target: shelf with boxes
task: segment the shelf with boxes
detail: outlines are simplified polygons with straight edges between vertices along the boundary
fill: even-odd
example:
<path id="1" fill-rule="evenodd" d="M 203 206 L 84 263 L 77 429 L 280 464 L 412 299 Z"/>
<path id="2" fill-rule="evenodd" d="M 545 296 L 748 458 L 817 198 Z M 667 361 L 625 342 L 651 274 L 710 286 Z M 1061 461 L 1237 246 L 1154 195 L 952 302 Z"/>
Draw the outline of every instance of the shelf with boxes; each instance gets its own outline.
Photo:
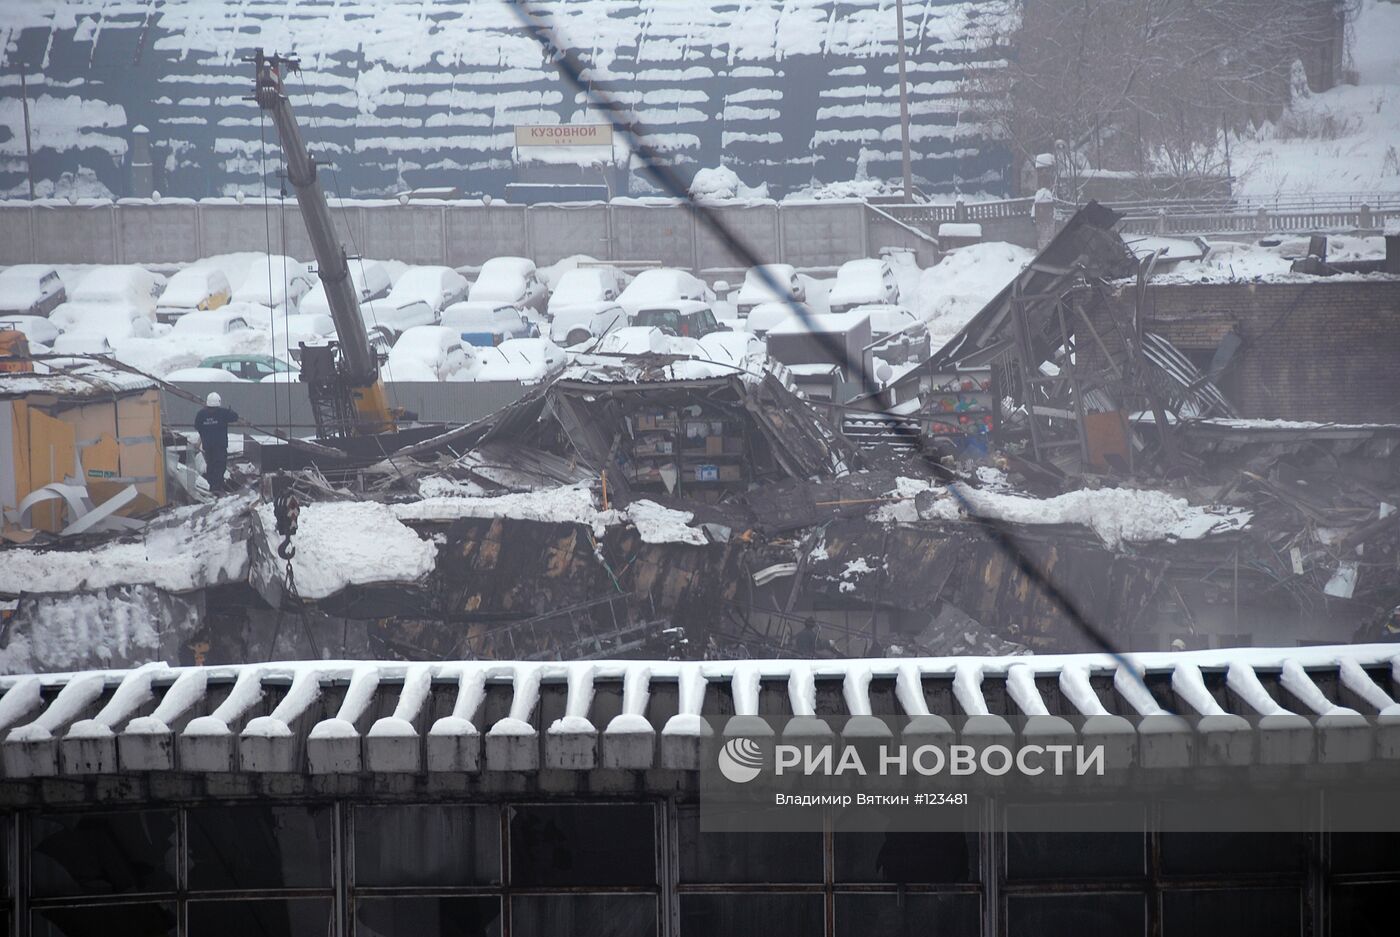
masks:
<path id="1" fill-rule="evenodd" d="M 629 469 L 629 480 L 634 484 L 660 486 L 673 493 L 690 485 L 708 486 L 748 481 L 747 450 L 743 424 L 738 420 L 709 412 L 702 405 L 691 405 L 679 409 L 659 408 L 641 410 L 629 417 L 631 445 L 625 461 Z"/>

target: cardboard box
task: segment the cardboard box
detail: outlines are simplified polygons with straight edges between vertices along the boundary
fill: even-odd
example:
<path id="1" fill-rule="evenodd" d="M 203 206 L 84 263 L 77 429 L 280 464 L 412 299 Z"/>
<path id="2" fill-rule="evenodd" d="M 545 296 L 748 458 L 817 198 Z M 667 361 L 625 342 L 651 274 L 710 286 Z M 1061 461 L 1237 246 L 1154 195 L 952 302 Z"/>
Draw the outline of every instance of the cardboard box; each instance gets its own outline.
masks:
<path id="1" fill-rule="evenodd" d="M 722 455 L 725 451 L 725 439 L 721 436 L 709 436 L 705 438 L 705 446 L 704 453 L 707 455 Z"/>
<path id="2" fill-rule="evenodd" d="M 719 466 L 719 480 L 726 482 L 741 481 L 745 478 L 743 465 L 735 463 L 723 464 Z"/>

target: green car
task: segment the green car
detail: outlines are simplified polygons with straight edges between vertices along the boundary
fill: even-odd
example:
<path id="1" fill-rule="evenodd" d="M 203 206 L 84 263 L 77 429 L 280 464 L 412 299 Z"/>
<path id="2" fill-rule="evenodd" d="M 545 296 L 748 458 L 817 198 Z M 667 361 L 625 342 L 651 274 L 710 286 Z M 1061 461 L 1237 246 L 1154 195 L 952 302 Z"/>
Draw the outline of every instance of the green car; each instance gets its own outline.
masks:
<path id="1" fill-rule="evenodd" d="M 294 365 L 271 355 L 257 354 L 229 355 L 208 357 L 201 361 L 199 367 L 224 370 L 244 380 L 256 382 L 277 373 L 296 373 L 299 369 Z"/>

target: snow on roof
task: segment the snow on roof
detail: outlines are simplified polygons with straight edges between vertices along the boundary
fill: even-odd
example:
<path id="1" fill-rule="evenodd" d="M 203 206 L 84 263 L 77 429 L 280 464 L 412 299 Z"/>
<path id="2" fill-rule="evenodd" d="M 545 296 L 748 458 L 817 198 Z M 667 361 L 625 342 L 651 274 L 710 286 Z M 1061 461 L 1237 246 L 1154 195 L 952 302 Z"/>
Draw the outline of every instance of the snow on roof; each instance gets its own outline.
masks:
<path id="1" fill-rule="evenodd" d="M 647 500 L 634 501 L 622 510 L 598 508 L 588 482 L 531 492 L 485 497 L 461 496 L 462 489 L 447 480 L 426 480 L 419 489 L 426 495 L 422 500 L 393 505 L 394 515 L 402 520 L 443 521 L 466 517 L 515 519 L 549 523 L 568 523 L 586 525 L 599 537 L 610 526 L 629 522 L 636 527 L 644 542 L 704 545 L 709 542 L 701 530 L 689 526 L 694 514 L 668 508 Z"/>
<path id="2" fill-rule="evenodd" d="M 390 506 L 370 501 L 311 502 L 301 507 L 295 539 L 296 554 L 292 561 L 298 593 L 306 599 L 326 598 L 351 586 L 395 582 L 413 582 L 425 578 L 434 568 L 438 547 L 402 523 Z M 258 513 L 265 532 L 275 530 L 276 525 L 271 503 L 258 505 Z"/>
<path id="3" fill-rule="evenodd" d="M 44 394 L 75 398 L 109 396 L 115 393 L 134 393 L 155 387 L 156 383 L 148 378 L 96 362 L 76 359 L 73 364 L 47 374 L 0 372 L 0 397 L 15 397 L 30 394 Z"/>
<path id="4" fill-rule="evenodd" d="M 1195 506 L 1183 499 L 1161 491 L 1120 488 L 1084 489 L 1045 499 L 960 486 L 958 491 L 978 515 L 1017 524 L 1038 525 L 1070 524 L 1089 528 L 1109 547 L 1116 548 L 1127 542 L 1199 539 L 1208 535 L 1241 530 L 1252 521 L 1252 511 L 1224 506 Z M 870 519 L 885 522 L 908 522 L 920 520 L 957 520 L 966 516 L 961 502 L 941 483 L 899 477 L 895 490 L 889 493 L 894 500 L 875 509 Z M 924 492 L 933 495 L 931 501 L 916 505 L 915 498 Z"/>
<path id="5" fill-rule="evenodd" d="M 170 592 L 182 593 L 244 579 L 248 572 L 247 529 L 238 523 L 254 499 L 249 494 L 220 499 L 211 504 L 176 508 L 157 517 L 140 534 L 102 543 L 88 550 L 53 550 L 7 545 L 0 568 L 0 593 L 62 593 L 138 584 L 152 585 Z"/>
<path id="6" fill-rule="evenodd" d="M 1319 765 L 1330 779 L 1335 766 L 1387 757 L 1381 741 L 1400 714 L 1387 678 L 1396 667 L 1394 644 L 1136 653 L 1124 662 L 1101 653 L 1030 656 L 814 660 L 665 661 L 308 661 L 186 667 L 153 664 L 137 669 L 0 677 L 0 724 L 5 772 L 10 779 L 160 770 L 186 772 L 417 773 L 609 768 L 699 770 L 711 694 L 728 691 L 736 717 L 802 714 L 816 721 L 816 682 L 839 682 L 846 711 L 857 718 L 874 714 L 873 683 L 892 681 L 898 716 L 959 724 L 964 713 L 980 716 L 980 731 L 1014 734 L 1014 719 L 1052 717 L 1056 730 L 1084 740 L 1120 736 L 1131 767 L 1149 770 L 1281 762 L 1300 772 Z M 546 681 L 568 687 L 563 717 L 546 726 L 536 715 Z M 1185 718 L 1169 713 L 1141 683 L 1142 672 L 1166 676 Z M 1207 744 L 1202 716 L 1215 717 L 1218 728 L 1244 732 L 1244 745 Z M 663 717 L 646 705 L 657 682 L 676 689 L 676 711 Z M 450 711 L 419 724 L 432 684 L 450 696 Z M 299 719 L 326 692 L 345 686 L 338 708 L 320 718 Z M 33 745 L 33 741 L 88 739 L 84 759 L 59 758 L 60 745 Z M 292 683 L 270 715 L 248 719 L 265 691 Z M 486 681 L 509 687 L 509 706 L 489 711 L 483 704 Z M 927 677 L 951 680 L 953 701 L 934 703 L 923 690 Z M 1203 682 L 1203 671 L 1222 671 L 1232 694 L 1216 697 Z M 984 686 L 1004 687 L 1007 716 L 995 715 Z M 1261 684 L 1266 673 L 1288 689 L 1286 709 Z M 88 714 L 105 695 L 97 720 L 109 729 L 90 733 Z M 1346 701 L 1360 700 L 1378 716 L 1363 719 Z M 364 729 L 366 711 L 394 714 Z M 621 735 L 651 737 L 652 744 L 624 745 Z M 172 732 L 180 715 L 209 712 Z M 765 681 L 786 691 L 776 696 L 760 692 Z M 620 701 L 594 702 L 621 687 Z M 588 757 L 577 757 L 579 739 L 588 740 Z M 1043 680 L 1052 680 L 1059 693 L 1042 693 Z M 1301 730 L 1308 744 L 1288 744 Z M 130 719 L 146 706 L 152 717 Z"/>

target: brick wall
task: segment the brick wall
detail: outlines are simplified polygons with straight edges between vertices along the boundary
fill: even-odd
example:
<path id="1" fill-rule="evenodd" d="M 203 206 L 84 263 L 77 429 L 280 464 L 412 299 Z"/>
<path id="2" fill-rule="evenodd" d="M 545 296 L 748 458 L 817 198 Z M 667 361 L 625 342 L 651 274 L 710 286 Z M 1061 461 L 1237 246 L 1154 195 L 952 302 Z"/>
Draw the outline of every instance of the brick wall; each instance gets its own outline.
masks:
<path id="1" fill-rule="evenodd" d="M 1343 280 L 1319 278 L 1302 283 L 1158 284 L 1148 287 L 1144 327 L 1164 336 L 1204 368 L 1222 338 L 1235 327 L 1244 340 L 1220 385 L 1242 417 L 1345 422 L 1400 422 L 1400 279 Z M 1123 346 L 1103 300 L 1085 291 L 1078 297 L 1109 354 L 1119 359 Z M 1106 294 L 1121 324 L 1131 321 L 1134 289 L 1131 285 L 1111 286 Z M 1080 345 L 1084 362 L 1091 370 L 1104 368 L 1103 353 L 1087 335 Z"/>

